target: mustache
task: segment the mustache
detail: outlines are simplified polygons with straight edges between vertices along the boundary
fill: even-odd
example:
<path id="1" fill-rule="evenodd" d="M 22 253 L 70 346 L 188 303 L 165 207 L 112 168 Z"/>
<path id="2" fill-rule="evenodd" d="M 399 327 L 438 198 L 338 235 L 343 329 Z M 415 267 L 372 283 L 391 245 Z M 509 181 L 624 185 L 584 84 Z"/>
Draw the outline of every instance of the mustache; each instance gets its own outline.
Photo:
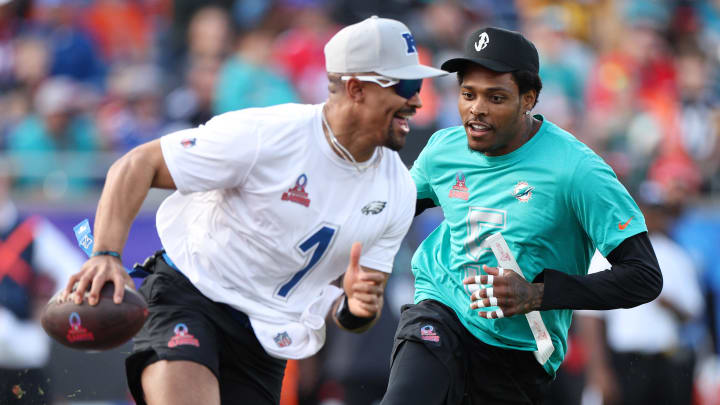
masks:
<path id="1" fill-rule="evenodd" d="M 478 124 L 488 126 L 489 128 L 493 128 L 493 125 L 486 121 L 473 118 L 471 118 L 466 120 L 465 119 L 464 123 L 467 127 L 468 126 L 472 124 Z"/>
<path id="2" fill-rule="evenodd" d="M 394 114 L 397 115 L 415 115 L 417 110 L 416 108 L 404 108 L 399 110 Z"/>

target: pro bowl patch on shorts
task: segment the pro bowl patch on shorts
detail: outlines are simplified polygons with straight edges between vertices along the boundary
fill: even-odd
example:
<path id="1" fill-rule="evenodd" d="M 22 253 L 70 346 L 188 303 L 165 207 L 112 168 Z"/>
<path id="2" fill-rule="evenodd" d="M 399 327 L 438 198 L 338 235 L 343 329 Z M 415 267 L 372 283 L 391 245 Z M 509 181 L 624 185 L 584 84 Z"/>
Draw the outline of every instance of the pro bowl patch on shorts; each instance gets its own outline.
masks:
<path id="1" fill-rule="evenodd" d="M 420 329 L 420 336 L 422 340 L 428 341 L 436 343 L 439 343 L 440 339 L 440 337 L 436 332 L 433 326 L 428 324 L 423 326 Z"/>
<path id="2" fill-rule="evenodd" d="M 177 346 L 184 345 L 189 345 L 199 347 L 200 345 L 198 340 L 193 335 L 189 333 L 188 327 L 183 323 L 178 323 L 174 328 L 174 335 L 168 343 L 168 347 L 172 348 Z"/>

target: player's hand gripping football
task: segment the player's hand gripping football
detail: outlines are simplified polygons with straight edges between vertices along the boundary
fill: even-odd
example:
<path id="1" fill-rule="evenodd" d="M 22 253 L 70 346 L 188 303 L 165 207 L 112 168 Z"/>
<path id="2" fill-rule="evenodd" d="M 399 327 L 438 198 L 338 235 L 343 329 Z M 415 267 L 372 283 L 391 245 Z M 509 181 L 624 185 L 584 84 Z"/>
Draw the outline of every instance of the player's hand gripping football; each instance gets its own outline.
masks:
<path id="1" fill-rule="evenodd" d="M 134 289 L 134 283 L 123 267 L 121 261 L 117 258 L 110 256 L 95 256 L 86 261 L 79 272 L 72 275 L 69 280 L 61 296 L 63 301 L 69 297 L 73 299 L 76 304 L 81 304 L 86 290 L 89 290 L 88 303 L 92 306 L 97 304 L 99 300 L 101 290 L 106 282 L 113 282 L 115 286 L 113 300 L 117 305 L 123 301 L 124 291 L 124 284 Z M 73 286 L 77 283 L 75 291 L 73 293 Z"/>
<path id="2" fill-rule="evenodd" d="M 476 309 L 492 307 L 499 307 L 490 311 L 481 311 L 477 314 L 484 318 L 493 319 L 528 313 L 539 309 L 541 304 L 544 290 L 544 284 L 532 284 L 511 270 L 483 265 L 483 269 L 488 275 L 478 275 L 465 278 L 463 282 L 471 293 L 471 308 Z"/>
<path id="3" fill-rule="evenodd" d="M 350 256 L 350 260 L 343 281 L 343 287 L 348 299 L 348 306 L 351 313 L 356 316 L 366 318 L 375 317 L 382 308 L 384 286 L 387 276 L 383 273 L 379 271 L 363 269 L 359 264 L 362 247 L 361 243 L 355 242 L 352 246 Z"/>

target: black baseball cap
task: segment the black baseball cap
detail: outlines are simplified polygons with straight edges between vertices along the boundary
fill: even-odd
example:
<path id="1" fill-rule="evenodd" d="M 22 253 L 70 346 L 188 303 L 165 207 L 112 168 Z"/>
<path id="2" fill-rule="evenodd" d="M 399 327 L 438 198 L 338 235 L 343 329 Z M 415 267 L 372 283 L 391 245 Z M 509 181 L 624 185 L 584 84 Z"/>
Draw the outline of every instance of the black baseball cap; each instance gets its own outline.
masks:
<path id="1" fill-rule="evenodd" d="M 450 59 L 442 64 L 441 69 L 450 72 L 456 72 L 462 69 L 468 62 L 475 63 L 497 72 L 511 72 L 519 70 L 527 70 L 535 73 L 539 73 L 539 58 L 537 50 L 534 45 L 521 34 L 517 32 L 493 27 L 489 27 L 474 31 L 467 40 L 463 57 Z"/>

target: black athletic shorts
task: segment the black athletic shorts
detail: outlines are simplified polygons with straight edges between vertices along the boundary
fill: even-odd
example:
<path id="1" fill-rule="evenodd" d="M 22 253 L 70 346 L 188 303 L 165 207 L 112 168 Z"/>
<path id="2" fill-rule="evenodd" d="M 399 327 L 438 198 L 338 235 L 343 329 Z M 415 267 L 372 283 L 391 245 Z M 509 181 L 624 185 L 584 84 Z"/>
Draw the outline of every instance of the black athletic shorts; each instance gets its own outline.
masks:
<path id="1" fill-rule="evenodd" d="M 162 257 L 162 252 L 158 252 L 143 265 L 150 275 L 146 277 L 139 291 L 148 301 L 150 316 L 134 340 L 133 353 L 125 360 L 129 388 L 138 405 L 145 405 L 141 382 L 141 375 L 144 368 L 157 360 L 186 360 L 204 365 L 214 373 L 219 383 L 222 404 L 278 404 L 286 361 L 268 356 L 256 338 L 246 315 L 226 305 L 212 301 L 199 292 L 181 272 L 171 267 Z"/>
<path id="2" fill-rule="evenodd" d="M 388 387 L 381 405 L 421 404 L 425 405 L 492 404 L 540 404 L 552 378 L 535 359 L 532 351 L 509 350 L 485 344 L 469 332 L 459 320 L 452 309 L 436 301 L 427 300 L 415 305 L 403 305 L 401 318 L 396 332 L 391 361 L 391 372 Z"/>

